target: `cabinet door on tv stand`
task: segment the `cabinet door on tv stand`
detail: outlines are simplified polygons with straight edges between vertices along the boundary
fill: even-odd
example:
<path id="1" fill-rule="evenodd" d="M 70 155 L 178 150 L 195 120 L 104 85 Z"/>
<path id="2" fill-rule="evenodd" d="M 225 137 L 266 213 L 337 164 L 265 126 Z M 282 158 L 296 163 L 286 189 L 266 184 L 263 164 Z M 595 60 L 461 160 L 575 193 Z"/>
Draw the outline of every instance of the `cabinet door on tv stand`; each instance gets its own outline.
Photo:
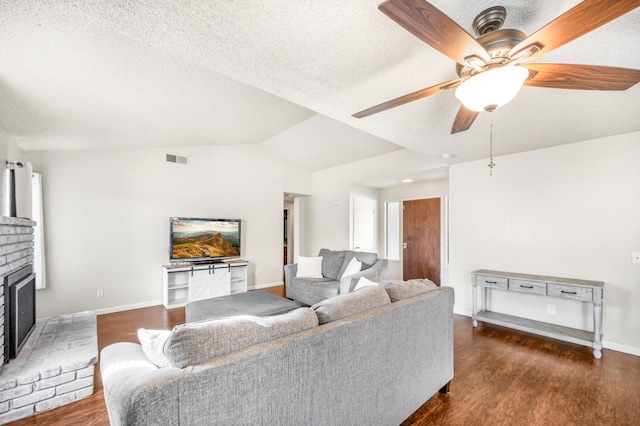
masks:
<path id="1" fill-rule="evenodd" d="M 218 268 L 214 269 L 212 284 L 213 297 L 217 297 L 222 296 L 229 295 L 231 292 L 230 284 L 231 280 L 231 275 L 229 269 L 225 267 L 226 268 Z"/>
<path id="2" fill-rule="evenodd" d="M 189 277 L 189 301 L 195 301 L 214 297 L 213 286 L 213 276 L 208 269 L 202 269 L 200 270 L 192 270 Z"/>

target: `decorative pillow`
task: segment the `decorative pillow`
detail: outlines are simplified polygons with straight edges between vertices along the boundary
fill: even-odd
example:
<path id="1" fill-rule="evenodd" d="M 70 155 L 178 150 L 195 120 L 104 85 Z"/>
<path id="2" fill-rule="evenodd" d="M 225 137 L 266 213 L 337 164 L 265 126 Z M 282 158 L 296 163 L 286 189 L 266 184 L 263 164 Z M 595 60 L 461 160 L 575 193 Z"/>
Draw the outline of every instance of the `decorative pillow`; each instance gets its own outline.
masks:
<path id="1" fill-rule="evenodd" d="M 370 280 L 365 277 L 361 277 L 354 288 L 353 291 L 354 292 L 368 286 L 378 286 L 378 283 L 374 282 Z"/>
<path id="2" fill-rule="evenodd" d="M 348 293 L 350 288 L 351 280 L 350 276 L 359 272 L 360 272 L 363 263 L 359 262 L 354 256 L 350 261 L 340 278 L 340 294 Z"/>
<path id="3" fill-rule="evenodd" d="M 254 345 L 313 328 L 318 325 L 318 318 L 310 308 L 305 307 L 280 315 L 260 317 L 246 315 L 229 317 L 220 319 L 186 324 L 174 327 L 164 346 L 164 352 L 170 365 L 179 368 L 183 368 L 205 362 L 217 357 L 229 354 Z"/>
<path id="4" fill-rule="evenodd" d="M 389 296 L 382 286 L 369 286 L 357 292 L 349 293 L 340 295 L 327 299 L 312 306 L 316 314 L 320 324 L 324 324 L 339 320 L 380 306 L 390 304 Z"/>
<path id="5" fill-rule="evenodd" d="M 165 343 L 172 331 L 166 330 L 149 330 L 142 328 L 138 330 L 138 338 L 142 347 L 143 351 L 146 356 L 152 363 L 161 368 L 169 365 L 163 349 Z"/>
<path id="6" fill-rule="evenodd" d="M 298 259 L 298 263 L 297 268 L 296 277 L 315 278 L 323 278 L 322 271 L 322 263 L 323 257 L 304 257 L 300 256 Z"/>
<path id="7" fill-rule="evenodd" d="M 323 258 L 322 263 L 322 273 L 325 277 L 330 278 L 334 280 L 339 280 L 341 276 L 340 273 L 342 268 L 345 261 L 345 251 L 336 251 L 323 248 L 319 252 L 318 256 L 320 256 Z"/>
<path id="8" fill-rule="evenodd" d="M 437 285 L 428 279 L 413 279 L 406 281 L 397 280 L 383 281 L 382 283 L 392 302 L 394 302 L 416 296 L 437 289 Z"/>
<path id="9" fill-rule="evenodd" d="M 361 270 L 366 270 L 378 261 L 378 257 L 376 253 L 363 252 L 349 251 L 345 251 L 344 262 L 338 276 L 344 276 L 344 271 L 352 258 L 355 258 L 362 263 Z"/>

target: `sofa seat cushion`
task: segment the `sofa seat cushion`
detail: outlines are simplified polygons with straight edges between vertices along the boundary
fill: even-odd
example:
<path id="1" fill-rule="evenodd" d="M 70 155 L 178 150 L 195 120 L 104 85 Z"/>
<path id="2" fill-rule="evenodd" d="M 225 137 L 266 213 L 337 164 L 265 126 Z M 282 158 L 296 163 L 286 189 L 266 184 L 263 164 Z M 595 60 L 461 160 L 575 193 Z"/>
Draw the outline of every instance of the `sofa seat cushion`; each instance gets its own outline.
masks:
<path id="1" fill-rule="evenodd" d="M 387 293 L 383 287 L 378 285 L 367 286 L 355 292 L 344 294 L 328 299 L 322 301 L 312 306 L 318 318 L 320 324 L 324 324 L 339 320 L 371 309 L 390 304 L 391 302 Z"/>
<path id="2" fill-rule="evenodd" d="M 316 314 L 309 308 L 304 307 L 281 315 L 262 317 L 245 315 L 229 317 L 221 319 L 191 323 L 174 327 L 164 346 L 164 353 L 170 366 L 181 368 L 202 363 L 221 356 L 229 354 L 254 345 L 313 328 L 319 324 Z"/>
<path id="3" fill-rule="evenodd" d="M 320 300 L 333 297 L 339 294 L 340 286 L 340 282 L 329 278 L 301 278 L 292 277 L 290 284 L 291 288 L 296 292 L 309 295 L 313 295 L 313 299 Z M 301 299 L 303 302 L 308 299 Z"/>
<path id="4" fill-rule="evenodd" d="M 393 280 L 383 281 L 382 284 L 387 292 L 392 302 L 394 302 L 416 296 L 437 289 L 437 285 L 428 279 L 412 279 L 407 281 Z"/>

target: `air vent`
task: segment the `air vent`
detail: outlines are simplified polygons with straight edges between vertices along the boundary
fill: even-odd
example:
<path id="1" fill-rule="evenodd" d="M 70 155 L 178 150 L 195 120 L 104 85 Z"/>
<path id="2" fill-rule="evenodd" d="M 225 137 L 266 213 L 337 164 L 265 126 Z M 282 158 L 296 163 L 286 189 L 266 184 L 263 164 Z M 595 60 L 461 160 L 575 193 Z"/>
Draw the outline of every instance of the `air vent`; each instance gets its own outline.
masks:
<path id="1" fill-rule="evenodd" d="M 187 157 L 170 154 L 166 154 L 166 161 L 186 165 L 187 163 Z"/>

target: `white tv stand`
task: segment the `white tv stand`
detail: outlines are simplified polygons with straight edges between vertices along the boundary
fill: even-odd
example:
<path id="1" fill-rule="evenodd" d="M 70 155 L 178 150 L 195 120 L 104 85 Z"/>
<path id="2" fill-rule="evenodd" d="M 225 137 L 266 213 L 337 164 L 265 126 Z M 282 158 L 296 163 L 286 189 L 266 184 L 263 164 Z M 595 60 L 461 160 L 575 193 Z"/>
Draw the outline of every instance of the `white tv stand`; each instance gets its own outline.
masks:
<path id="1" fill-rule="evenodd" d="M 477 270 L 472 272 L 473 310 L 473 326 L 477 327 L 478 321 L 504 326 L 553 338 L 592 347 L 594 358 L 601 359 L 602 339 L 603 334 L 602 325 L 603 297 L 604 282 L 505 272 L 489 270 Z M 511 292 L 526 293 L 572 300 L 590 304 L 593 310 L 594 331 L 580 330 L 553 324 L 490 311 L 486 309 L 487 290 L 495 290 Z M 478 287 L 480 288 L 481 305 L 478 311 Z"/>
<path id="2" fill-rule="evenodd" d="M 185 306 L 189 302 L 243 292 L 247 292 L 247 261 L 237 259 L 213 263 L 197 263 L 191 264 L 183 263 L 163 265 L 163 304 L 167 309 Z"/>

